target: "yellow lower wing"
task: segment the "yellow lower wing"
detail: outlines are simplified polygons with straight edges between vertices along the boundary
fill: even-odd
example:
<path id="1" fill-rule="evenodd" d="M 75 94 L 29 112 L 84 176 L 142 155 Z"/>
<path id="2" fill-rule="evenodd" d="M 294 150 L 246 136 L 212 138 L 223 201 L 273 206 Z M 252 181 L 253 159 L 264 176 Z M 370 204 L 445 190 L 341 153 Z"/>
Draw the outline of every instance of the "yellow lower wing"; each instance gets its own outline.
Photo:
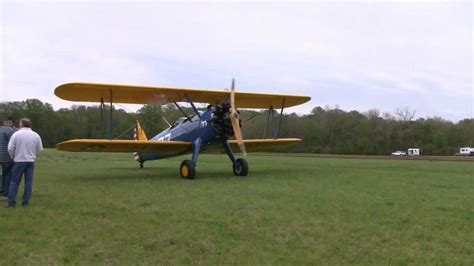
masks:
<path id="1" fill-rule="evenodd" d="M 188 152 L 191 152 L 192 144 L 191 142 L 172 141 L 145 141 L 123 140 L 84 139 L 77 139 L 63 142 L 56 145 L 56 149 L 64 151 L 81 152 L 123 152 L 130 153 L 135 152 L 151 154 L 157 154 L 163 156 L 170 156 L 177 155 Z M 248 152 L 265 152 L 282 151 L 289 146 L 299 143 L 302 139 L 292 138 L 282 138 L 280 139 L 250 139 L 244 140 L 245 145 Z M 205 153 L 224 153 L 223 149 L 221 145 L 209 145 L 202 151 Z M 229 140 L 230 145 L 234 151 L 238 151 L 238 146 L 236 140 Z"/>
<path id="2" fill-rule="evenodd" d="M 280 138 L 278 139 L 248 139 L 244 140 L 244 142 L 247 152 L 251 153 L 256 152 L 280 152 L 284 151 L 288 147 L 299 143 L 303 140 L 296 138 Z M 224 152 L 220 145 L 213 145 L 202 151 L 205 153 L 220 153 Z M 238 145 L 236 140 L 228 140 L 234 152 L 238 152 L 239 150 Z"/>
<path id="3" fill-rule="evenodd" d="M 130 153 L 134 152 L 158 154 L 164 156 L 170 156 L 183 153 L 191 150 L 192 143 L 188 142 L 172 141 L 145 141 L 123 140 L 113 140 L 91 139 L 78 139 L 67 141 L 57 144 L 56 147 L 59 150 L 77 152 L 125 152 Z"/>

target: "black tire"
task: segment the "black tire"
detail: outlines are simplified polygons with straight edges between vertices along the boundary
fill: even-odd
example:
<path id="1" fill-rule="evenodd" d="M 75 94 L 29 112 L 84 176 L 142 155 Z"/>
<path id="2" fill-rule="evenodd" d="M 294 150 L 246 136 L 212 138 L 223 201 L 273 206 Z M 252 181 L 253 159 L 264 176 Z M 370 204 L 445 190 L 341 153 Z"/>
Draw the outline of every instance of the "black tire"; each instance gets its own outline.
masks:
<path id="1" fill-rule="evenodd" d="M 249 169 L 247 161 L 244 159 L 240 158 L 236 160 L 236 162 L 233 166 L 233 172 L 235 176 L 247 176 L 248 174 Z"/>
<path id="2" fill-rule="evenodd" d="M 189 179 L 194 179 L 195 177 L 196 172 L 195 170 L 195 166 L 191 160 L 185 160 L 181 163 L 180 170 L 180 174 L 182 178 Z"/>

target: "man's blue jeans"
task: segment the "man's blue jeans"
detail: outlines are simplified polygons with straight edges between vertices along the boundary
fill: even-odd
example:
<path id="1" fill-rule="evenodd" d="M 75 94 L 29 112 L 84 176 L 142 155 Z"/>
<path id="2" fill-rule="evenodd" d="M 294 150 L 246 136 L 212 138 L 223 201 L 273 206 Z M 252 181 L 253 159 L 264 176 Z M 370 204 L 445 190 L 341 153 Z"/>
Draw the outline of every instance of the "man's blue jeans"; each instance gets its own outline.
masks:
<path id="1" fill-rule="evenodd" d="M 12 176 L 9 189 L 8 202 L 9 206 L 14 206 L 16 203 L 16 198 L 23 173 L 25 176 L 25 188 L 23 196 L 22 204 L 28 204 L 31 196 L 32 191 L 33 179 L 34 166 L 34 162 L 15 162 L 12 172 Z"/>
<path id="2" fill-rule="evenodd" d="M 3 162 L 2 165 L 2 186 L 3 194 L 4 196 L 8 195 L 9 191 L 9 185 L 11 180 L 12 170 L 14 163 L 12 162 Z"/>

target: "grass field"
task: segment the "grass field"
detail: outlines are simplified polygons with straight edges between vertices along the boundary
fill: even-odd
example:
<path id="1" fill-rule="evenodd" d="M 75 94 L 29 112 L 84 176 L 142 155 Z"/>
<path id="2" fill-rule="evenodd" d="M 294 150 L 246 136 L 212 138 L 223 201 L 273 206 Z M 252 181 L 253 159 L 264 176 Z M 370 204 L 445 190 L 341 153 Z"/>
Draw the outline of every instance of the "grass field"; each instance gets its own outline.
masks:
<path id="1" fill-rule="evenodd" d="M 278 156 L 249 156 L 250 175 L 244 178 L 233 177 L 227 157 L 217 155 L 201 155 L 198 167 L 198 180 L 182 180 L 177 173 L 181 158 L 146 163 L 145 169 L 138 169 L 130 154 L 76 154 L 47 150 L 37 163 L 34 190 L 30 208 L 0 208 L 0 264 L 168 264 L 306 264 L 313 263 L 336 264 L 474 264 L 474 162 L 447 162 L 286 157 Z"/>

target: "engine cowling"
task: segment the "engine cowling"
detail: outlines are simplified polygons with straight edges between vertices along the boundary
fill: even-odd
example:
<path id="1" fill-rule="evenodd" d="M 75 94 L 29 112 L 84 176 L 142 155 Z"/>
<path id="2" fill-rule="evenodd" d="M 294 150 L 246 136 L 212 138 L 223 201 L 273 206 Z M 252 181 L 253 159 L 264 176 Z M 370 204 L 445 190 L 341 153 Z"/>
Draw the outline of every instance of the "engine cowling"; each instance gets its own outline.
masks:
<path id="1" fill-rule="evenodd" d="M 234 132 L 230 118 L 231 112 L 231 105 L 228 103 L 223 103 L 218 105 L 217 105 L 213 114 L 212 120 L 212 124 L 217 134 L 217 138 L 224 140 L 227 140 L 235 135 Z M 241 120 L 239 120 L 239 124 L 241 128 Z"/>

